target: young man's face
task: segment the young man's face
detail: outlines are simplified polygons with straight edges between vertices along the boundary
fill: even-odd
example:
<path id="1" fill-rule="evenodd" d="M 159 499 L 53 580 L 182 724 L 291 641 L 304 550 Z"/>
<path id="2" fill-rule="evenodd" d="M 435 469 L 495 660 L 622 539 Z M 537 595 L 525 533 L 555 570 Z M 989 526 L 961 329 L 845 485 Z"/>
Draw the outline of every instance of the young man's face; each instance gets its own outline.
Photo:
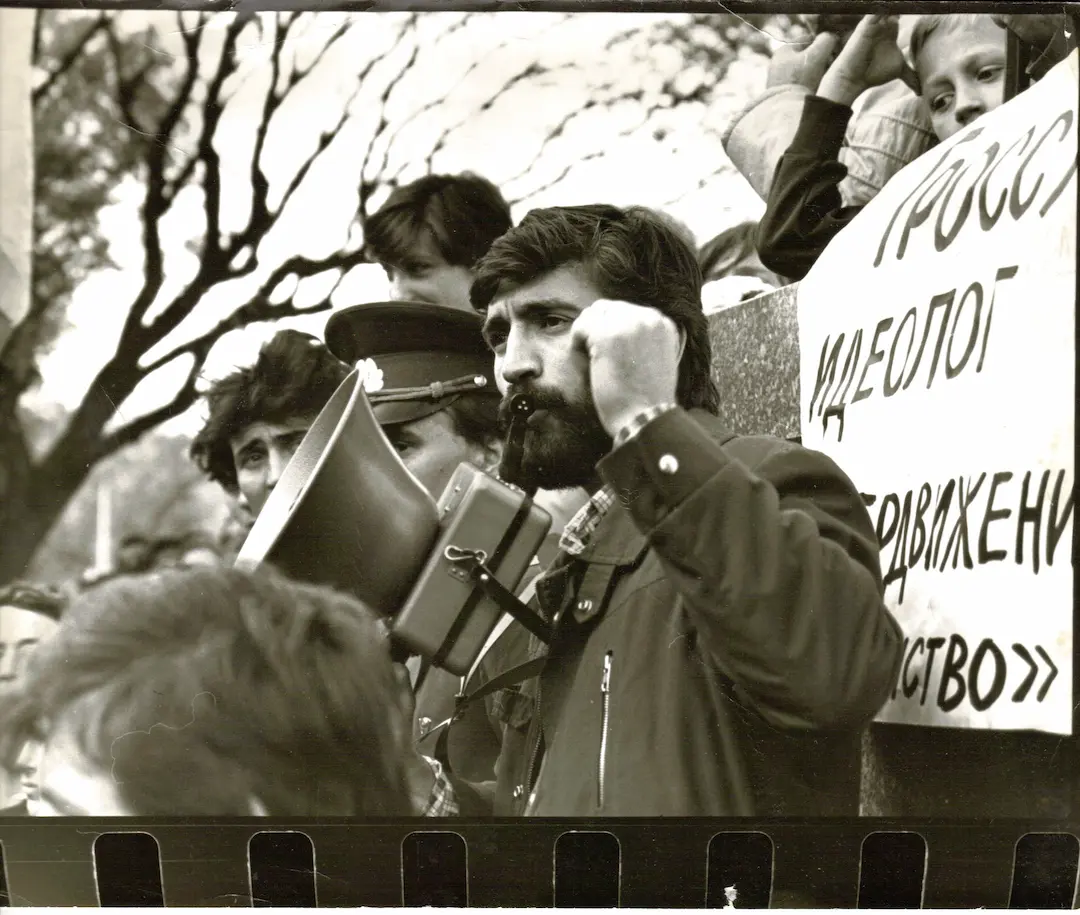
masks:
<path id="1" fill-rule="evenodd" d="M 315 418 L 296 418 L 278 423 L 257 422 L 247 427 L 237 435 L 229 438 L 240 493 L 253 515 L 258 515 L 292 456 L 302 441 Z"/>
<path id="2" fill-rule="evenodd" d="M 49 731 L 39 749 L 37 759 L 37 800 L 32 815 L 44 817 L 82 816 L 113 817 L 137 815 L 121 796 L 116 781 L 109 770 L 88 758 L 80 748 L 69 723 L 62 718 Z"/>
<path id="3" fill-rule="evenodd" d="M 987 15 L 965 23 L 944 22 L 929 35 L 919 52 L 915 64 L 922 90 L 922 97 L 928 108 L 934 132 L 940 140 L 945 140 L 979 117 L 1001 105 L 1003 100 L 1006 53 L 1006 32 Z"/>
<path id="4" fill-rule="evenodd" d="M 588 279 L 581 266 L 563 266 L 495 300 L 489 305 L 483 333 L 494 353 L 497 385 L 504 396 L 503 409 L 516 392 L 533 395 L 537 409 L 530 419 L 523 457 L 523 474 L 543 490 L 594 486 L 597 462 L 610 450 L 612 441 L 598 419 L 589 386 L 587 352 L 573 344 L 571 334 L 572 323 L 582 311 L 603 295 Z"/>
<path id="5" fill-rule="evenodd" d="M 406 466 L 435 500 L 439 499 L 454 472 L 461 463 L 468 461 L 483 470 L 494 467 L 498 459 L 498 443 L 485 448 L 470 442 L 456 431 L 451 415 L 444 410 L 411 422 L 384 426 L 383 430 Z"/>
<path id="6" fill-rule="evenodd" d="M 35 804 L 27 809 L 32 816 L 49 817 L 81 816 L 104 817 L 130 817 L 140 815 L 122 795 L 116 778 L 108 765 L 103 765 L 88 757 L 80 747 L 73 727 L 75 718 L 62 715 L 45 736 L 43 742 L 34 748 L 37 762 Z M 266 810 L 256 798 L 250 798 L 247 803 L 252 816 L 267 816 Z M 169 791 L 170 780 L 176 773 L 160 770 L 161 791 Z"/>
<path id="7" fill-rule="evenodd" d="M 39 644 L 53 635 L 60 625 L 57 621 L 41 613 L 20 607 L 5 605 L 0 607 L 0 683 L 9 683 L 19 679 L 23 674 L 33 652 Z"/>
<path id="8" fill-rule="evenodd" d="M 473 278 L 470 270 L 464 266 L 448 264 L 428 237 L 422 236 L 401 265 L 384 264 L 390 283 L 390 299 L 396 301 L 414 301 L 449 306 L 472 312 L 469 293 Z"/>

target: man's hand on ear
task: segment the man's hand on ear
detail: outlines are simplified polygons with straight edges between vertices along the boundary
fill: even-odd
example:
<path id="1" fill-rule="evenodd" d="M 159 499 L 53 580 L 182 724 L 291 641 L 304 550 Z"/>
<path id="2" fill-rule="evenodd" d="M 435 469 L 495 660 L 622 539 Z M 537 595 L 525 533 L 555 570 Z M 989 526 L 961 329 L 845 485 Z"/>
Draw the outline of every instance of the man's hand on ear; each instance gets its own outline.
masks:
<path id="1" fill-rule="evenodd" d="M 655 308 L 641 306 L 622 301 L 600 299 L 579 314 L 572 328 L 574 343 L 588 355 L 591 392 L 600 422 L 612 437 L 639 414 L 653 407 L 675 402 L 683 337 L 675 323 Z"/>

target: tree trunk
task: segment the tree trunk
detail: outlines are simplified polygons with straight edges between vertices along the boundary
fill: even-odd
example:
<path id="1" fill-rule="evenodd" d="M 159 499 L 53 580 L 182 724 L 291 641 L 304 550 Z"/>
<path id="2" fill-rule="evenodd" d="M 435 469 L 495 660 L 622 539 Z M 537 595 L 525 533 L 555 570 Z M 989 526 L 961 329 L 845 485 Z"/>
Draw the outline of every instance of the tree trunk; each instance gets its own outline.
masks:
<path id="1" fill-rule="evenodd" d="M 138 371 L 115 358 L 100 371 L 79 408 L 71 417 L 63 433 L 43 459 L 33 462 L 16 409 L 16 402 L 27 381 L 18 370 L 26 368 L 24 356 L 32 354 L 31 331 L 24 322 L 16 331 L 5 353 L 6 364 L 0 366 L 9 376 L 7 386 L 0 378 L 0 584 L 23 575 L 35 552 L 60 517 L 69 501 L 89 475 L 94 465 L 108 453 L 103 447 L 102 430 L 115 412 L 114 404 L 122 402 L 137 384 Z"/>

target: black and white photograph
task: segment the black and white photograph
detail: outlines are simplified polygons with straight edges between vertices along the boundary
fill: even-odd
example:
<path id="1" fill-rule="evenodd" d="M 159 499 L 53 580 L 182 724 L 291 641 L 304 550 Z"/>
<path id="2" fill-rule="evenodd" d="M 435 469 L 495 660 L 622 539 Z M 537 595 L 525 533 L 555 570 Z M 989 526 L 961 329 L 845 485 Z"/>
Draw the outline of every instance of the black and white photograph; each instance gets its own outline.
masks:
<path id="1" fill-rule="evenodd" d="M 1072 818 L 1080 812 L 1073 625 L 1078 54 L 1073 10 L 906 12 L 897 5 L 860 12 L 670 12 L 201 10 L 0 8 L 0 809 L 2 817 L 515 818 Z"/>

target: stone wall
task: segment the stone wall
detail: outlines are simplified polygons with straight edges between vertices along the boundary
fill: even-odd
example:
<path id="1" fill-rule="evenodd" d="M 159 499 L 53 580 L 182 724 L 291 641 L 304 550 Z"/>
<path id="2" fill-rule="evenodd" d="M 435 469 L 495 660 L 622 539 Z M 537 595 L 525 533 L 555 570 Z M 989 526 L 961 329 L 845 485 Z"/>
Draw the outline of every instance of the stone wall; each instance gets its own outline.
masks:
<path id="1" fill-rule="evenodd" d="M 1080 740 L 1032 732 L 997 732 L 876 724 L 872 726 L 864 743 L 862 809 L 865 815 L 915 818 L 933 816 L 1074 819 L 1080 814 Z M 714 314 L 710 319 L 714 374 L 721 392 L 721 416 L 736 433 L 792 437 L 799 433 L 799 347 L 794 285 Z"/>

